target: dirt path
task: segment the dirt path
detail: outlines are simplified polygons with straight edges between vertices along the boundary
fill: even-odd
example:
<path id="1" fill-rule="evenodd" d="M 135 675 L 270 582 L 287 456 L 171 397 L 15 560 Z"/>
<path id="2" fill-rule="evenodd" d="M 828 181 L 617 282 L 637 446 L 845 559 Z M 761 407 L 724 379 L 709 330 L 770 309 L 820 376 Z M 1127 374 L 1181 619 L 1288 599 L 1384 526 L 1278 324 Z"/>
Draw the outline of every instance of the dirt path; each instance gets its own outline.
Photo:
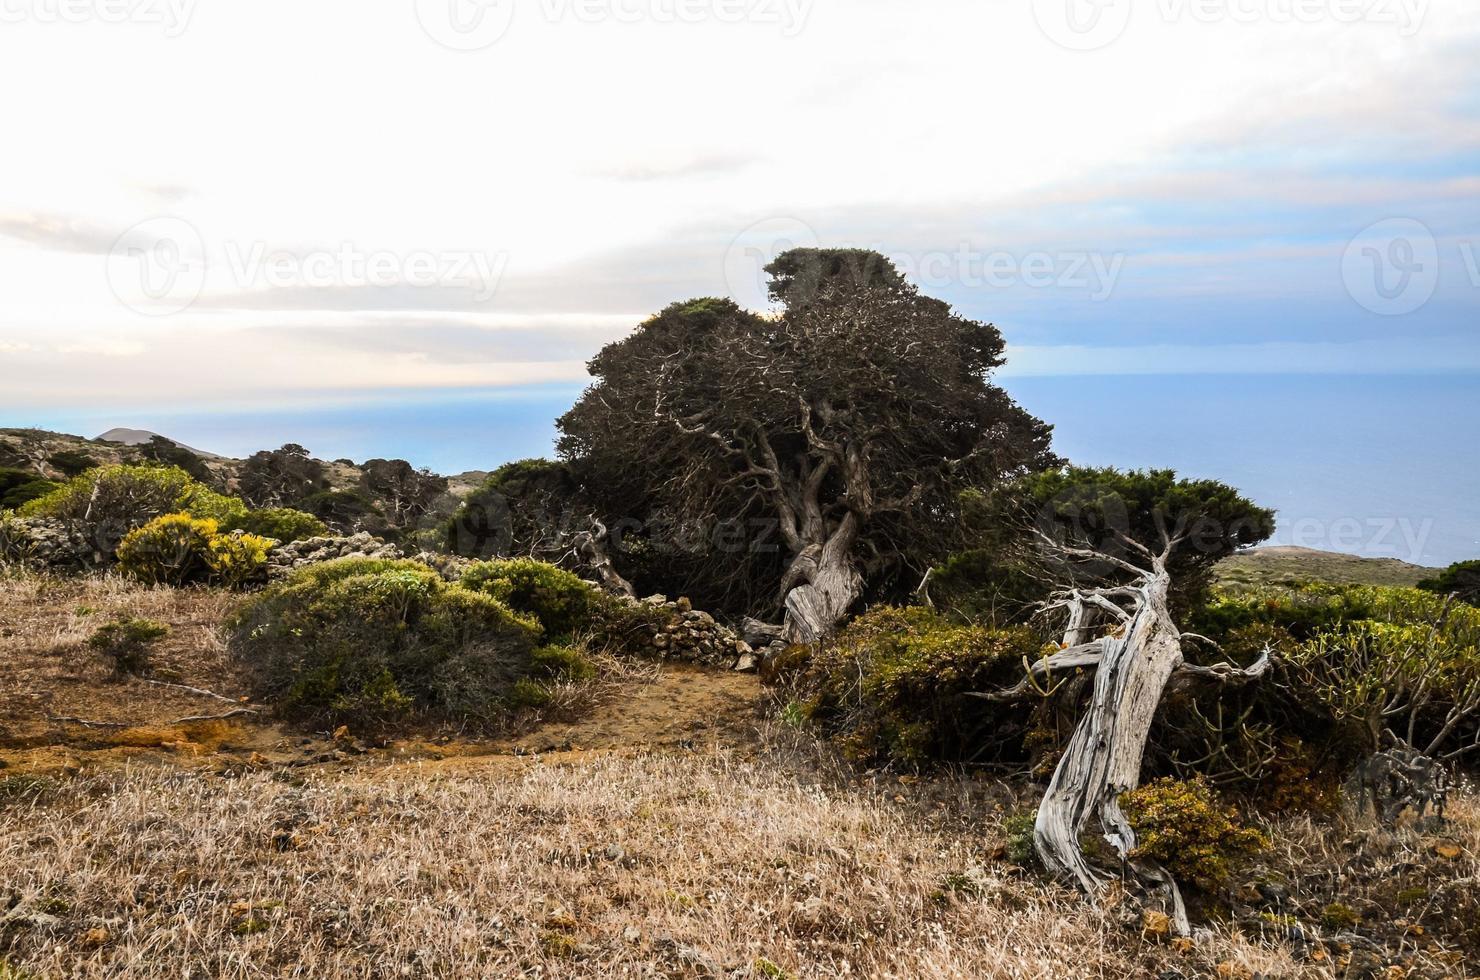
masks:
<path id="1" fill-rule="evenodd" d="M 404 739 L 378 747 L 276 724 L 267 714 L 202 721 L 180 720 L 232 711 L 234 705 L 184 689 L 113 677 L 105 659 L 85 643 L 96 626 L 119 616 L 143 616 L 169 624 L 172 630 L 155 655 L 155 670 L 172 681 L 234 697 L 244 690 L 215 633 L 230 598 L 207 590 L 144 589 L 110 580 L 83 579 L 66 581 L 0 581 L 0 751 L 0 775 L 53 774 L 131 764 L 157 764 L 221 770 L 290 766 L 354 766 L 377 762 L 531 758 L 558 754 L 573 760 L 584 754 L 745 745 L 753 735 L 759 686 L 756 676 L 674 663 L 617 683 L 597 707 L 575 721 L 550 721 L 517 736 L 499 739 L 453 738 Z"/>

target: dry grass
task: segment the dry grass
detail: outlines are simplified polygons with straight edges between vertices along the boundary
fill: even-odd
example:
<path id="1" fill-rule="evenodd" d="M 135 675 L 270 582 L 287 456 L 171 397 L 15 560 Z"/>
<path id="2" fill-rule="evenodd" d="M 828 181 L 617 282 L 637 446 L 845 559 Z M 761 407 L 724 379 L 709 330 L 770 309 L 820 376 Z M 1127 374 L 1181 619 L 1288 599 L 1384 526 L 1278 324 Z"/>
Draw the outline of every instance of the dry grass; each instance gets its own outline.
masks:
<path id="1" fill-rule="evenodd" d="M 720 753 L 590 757 L 577 767 L 502 763 L 391 767 L 289 782 L 264 773 L 228 779 L 154 771 L 60 786 L 9 804 L 0 834 L 0 875 L 18 908 L 54 916 L 0 932 L 0 950 L 13 965 L 46 977 L 388 977 L 595 976 L 1126 977 L 1177 969 L 1199 976 L 1223 961 L 1226 976 L 1299 975 L 1301 968 L 1284 952 L 1223 934 L 1188 954 L 1142 941 L 1118 923 L 1112 910 L 1096 910 L 1065 893 L 1030 883 L 993 858 L 1000 850 L 994 794 L 976 783 L 935 784 L 927 799 L 904 799 L 918 788 L 851 786 L 819 764 L 767 754 L 749 763 Z"/>
<path id="2" fill-rule="evenodd" d="M 1286 898 L 1235 901 L 1231 919 L 1192 949 L 1141 937 L 1128 908 L 1098 907 L 1025 876 L 1003 859 L 1002 819 L 1036 791 L 973 778 L 899 779 L 845 770 L 805 735 L 756 723 L 754 677 L 600 658 L 597 680 L 562 690 L 545 724 L 507 739 L 396 743 L 353 757 L 264 721 L 236 719 L 218 733 L 165 731 L 139 722 L 177 717 L 203 707 L 191 694 L 108 677 L 110 666 L 84 643 L 101 622 L 132 615 L 172 625 L 154 660 L 178 681 L 234 695 L 239 687 L 214 628 L 233 598 L 218 591 L 147 589 L 115 579 L 0 578 L 0 745 L 35 744 L 0 774 L 0 980 L 77 978 L 634 976 L 801 977 L 1464 976 L 1464 951 L 1480 948 L 1480 805 L 1463 796 L 1442 838 L 1411 831 L 1391 837 L 1292 819 L 1269 828 L 1277 846 L 1254 875 L 1283 887 Z M 1338 932 L 1318 925 L 1330 904 L 1348 904 L 1360 920 L 1354 930 L 1388 948 L 1369 957 L 1360 941 L 1322 945 L 1308 940 Z M 120 720 L 138 726 L 103 733 L 45 722 L 48 712 Z M 63 769 L 36 764 L 61 751 L 80 761 Z"/>
<path id="3" fill-rule="evenodd" d="M 217 626 L 235 598 L 222 590 L 146 587 L 114 575 L 66 578 L 0 572 L 0 662 L 7 668 L 0 672 L 0 747 L 44 743 L 56 727 L 48 716 L 72 716 L 112 723 L 140 724 L 196 714 L 218 702 L 133 679 L 118 681 L 107 658 L 88 648 L 87 639 L 102 625 L 119 618 L 146 618 L 170 625 L 170 634 L 151 648 L 154 678 L 205 688 L 235 697 L 242 685 L 223 648 Z"/>
<path id="4" fill-rule="evenodd" d="M 1265 919 L 1274 927 L 1290 921 L 1308 932 L 1335 938 L 1351 975 L 1435 977 L 1472 975 L 1480 947 L 1480 798 L 1472 788 L 1454 796 L 1442 826 L 1406 821 L 1394 832 L 1378 829 L 1368 817 L 1353 824 L 1342 818 L 1330 823 L 1297 816 L 1279 821 L 1271 829 L 1272 848 L 1252 877 L 1279 884 L 1282 897 L 1276 902 L 1263 901 Z M 1404 967 L 1397 975 L 1383 972 L 1396 963 Z"/>
<path id="5" fill-rule="evenodd" d="M 1339 553 L 1287 546 L 1268 546 L 1227 557 L 1215 567 L 1216 582 L 1221 586 L 1234 589 L 1313 581 L 1340 584 L 1415 586 L 1419 580 L 1436 574 L 1438 570 L 1416 565 L 1390 558 L 1365 558 Z"/>

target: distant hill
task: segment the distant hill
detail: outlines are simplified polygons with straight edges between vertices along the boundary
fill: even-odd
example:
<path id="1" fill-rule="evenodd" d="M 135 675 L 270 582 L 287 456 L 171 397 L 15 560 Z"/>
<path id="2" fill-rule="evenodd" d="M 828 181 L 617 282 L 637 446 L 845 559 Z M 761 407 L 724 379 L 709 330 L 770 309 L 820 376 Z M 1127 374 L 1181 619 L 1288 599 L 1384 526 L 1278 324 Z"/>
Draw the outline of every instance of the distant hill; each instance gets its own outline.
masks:
<path id="1" fill-rule="evenodd" d="M 154 438 L 163 438 L 203 459 L 220 460 L 226 457 L 196 449 L 168 437 L 146 430 L 116 427 L 96 437 L 94 441 L 119 443 L 126 446 L 135 446 L 147 444 Z"/>
<path id="2" fill-rule="evenodd" d="M 1435 575 L 1438 570 L 1389 558 L 1366 558 L 1340 553 L 1290 546 L 1272 546 L 1254 549 L 1231 556 L 1215 566 L 1216 583 L 1225 587 L 1244 587 L 1280 584 L 1292 581 L 1319 581 L 1337 584 L 1356 584 L 1402 586 L 1415 586 L 1419 580 Z"/>

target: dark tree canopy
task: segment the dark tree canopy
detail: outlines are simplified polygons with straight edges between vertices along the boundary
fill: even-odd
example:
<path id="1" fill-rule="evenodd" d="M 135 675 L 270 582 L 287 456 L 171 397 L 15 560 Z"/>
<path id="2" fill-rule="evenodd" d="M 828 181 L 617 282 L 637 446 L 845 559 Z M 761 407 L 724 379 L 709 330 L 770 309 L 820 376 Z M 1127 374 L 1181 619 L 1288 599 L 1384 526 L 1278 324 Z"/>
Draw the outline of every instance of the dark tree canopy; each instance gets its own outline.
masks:
<path id="1" fill-rule="evenodd" d="M 133 452 L 140 461 L 157 463 L 163 465 L 180 467 L 197 481 L 213 486 L 218 482 L 215 475 L 198 455 L 175 442 L 162 436 L 154 435 L 147 442 L 134 447 Z"/>
<path id="2" fill-rule="evenodd" d="M 448 480 L 425 469 L 417 469 L 404 459 L 371 459 L 362 464 L 362 484 L 368 496 L 382 502 L 387 519 L 396 527 L 410 527 L 430 510 L 439 497 L 447 490 Z"/>
<path id="3" fill-rule="evenodd" d="M 1474 605 L 1480 605 L 1480 560 L 1470 560 L 1454 563 L 1434 577 L 1424 579 L 1417 584 L 1419 588 L 1446 595 L 1453 595 L 1462 601 Z"/>
<path id="4" fill-rule="evenodd" d="M 328 487 L 323 464 L 312 458 L 304 447 L 291 443 L 273 451 L 258 451 L 243 464 L 239 477 L 239 495 L 254 507 L 279 507 L 299 504 L 312 495 Z"/>
<path id="5" fill-rule="evenodd" d="M 1150 556 L 1165 553 L 1176 606 L 1183 611 L 1205 594 L 1214 564 L 1238 550 L 1267 539 L 1274 531 L 1274 513 L 1249 501 L 1233 488 L 1214 480 L 1179 479 L 1173 470 L 1122 471 L 1118 469 L 1070 466 L 1033 474 L 998 496 L 1016 515 L 1005 520 L 1000 502 L 982 524 L 1028 532 L 1031 552 L 1051 563 L 1046 573 L 1060 584 L 1097 583 L 1125 577 L 1127 563 L 1137 569 L 1148 569 Z M 1047 551 L 1035 545 L 1052 542 Z"/>
<path id="6" fill-rule="evenodd" d="M 455 554 L 482 559 L 523 555 L 551 560 L 558 559 L 564 550 L 560 543 L 570 529 L 574 512 L 590 509 L 580 499 L 578 484 L 567 465 L 543 459 L 525 459 L 504 464 L 490 474 L 479 487 L 466 496 L 446 525 L 447 548 Z"/>
<path id="7" fill-rule="evenodd" d="M 1052 463 L 1049 427 L 1026 413 L 989 380 L 1005 346 L 996 328 L 960 317 L 943 302 L 922 295 L 879 254 L 849 250 L 792 250 L 769 266 L 772 295 L 785 305 L 776 317 L 753 314 L 724 299 L 707 298 L 672 304 L 625 339 L 607 346 L 589 364 L 596 381 L 560 422 L 560 455 L 574 466 L 609 526 L 624 518 L 655 522 L 684 537 L 699 578 L 720 581 L 761 580 L 771 614 L 784 596 L 788 622 L 802 639 L 830 630 L 861 595 L 897 593 L 947 551 L 958 530 L 959 494 L 968 487 L 989 487 Z"/>

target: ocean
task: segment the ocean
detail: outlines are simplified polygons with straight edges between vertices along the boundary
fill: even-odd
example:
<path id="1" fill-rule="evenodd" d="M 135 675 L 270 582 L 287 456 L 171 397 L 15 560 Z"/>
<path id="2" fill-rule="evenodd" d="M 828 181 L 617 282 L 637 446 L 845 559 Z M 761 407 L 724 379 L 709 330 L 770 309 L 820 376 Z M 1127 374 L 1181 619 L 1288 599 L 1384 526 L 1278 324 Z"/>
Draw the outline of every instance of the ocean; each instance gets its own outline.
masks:
<path id="1" fill-rule="evenodd" d="M 1468 375 L 1237 375 L 1100 375 L 1003 377 L 1000 382 L 1030 411 L 1054 425 L 1056 451 L 1079 464 L 1170 468 L 1186 476 L 1221 479 L 1279 513 L 1275 542 L 1437 566 L 1480 555 L 1480 377 Z M 465 391 L 367 393 L 345 401 L 183 411 L 169 408 L 115 413 L 0 410 L 0 425 L 41 427 L 91 436 L 116 426 L 153 430 L 200 449 L 237 457 L 296 441 L 323 458 L 401 457 L 443 473 L 490 469 L 512 459 L 551 454 L 555 420 L 580 393 L 580 385 L 555 385 L 530 388 Z"/>

